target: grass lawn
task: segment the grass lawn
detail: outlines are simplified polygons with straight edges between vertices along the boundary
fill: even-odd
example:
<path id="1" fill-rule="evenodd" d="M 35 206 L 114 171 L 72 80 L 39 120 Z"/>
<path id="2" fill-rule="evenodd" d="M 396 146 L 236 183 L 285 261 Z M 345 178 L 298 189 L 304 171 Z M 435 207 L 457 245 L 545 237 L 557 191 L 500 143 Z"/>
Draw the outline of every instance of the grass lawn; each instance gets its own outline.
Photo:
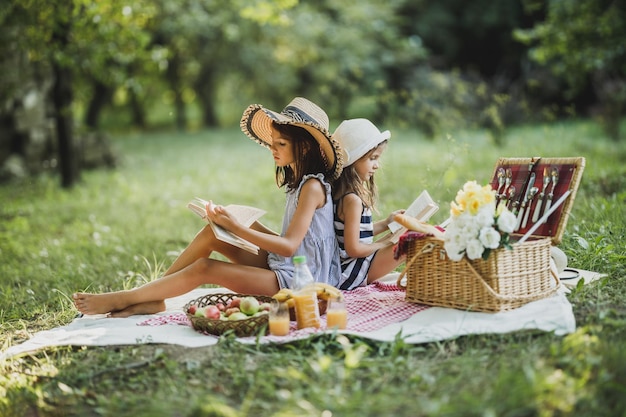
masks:
<path id="1" fill-rule="evenodd" d="M 187 349 L 171 345 L 141 345 L 110 347 L 63 347 L 0 362 L 0 416 L 470 416 L 626 416 L 626 250 L 624 240 L 626 233 L 626 142 L 612 143 L 593 122 L 582 121 L 511 128 L 501 149 L 494 148 L 484 131 L 459 132 L 430 142 L 414 131 L 391 130 L 393 135 L 377 178 L 380 190 L 379 216 L 407 206 L 424 187 L 443 208 L 432 219 L 438 223 L 446 218 L 448 204 L 466 180 L 489 181 L 498 157 L 586 157 L 586 168 L 562 244 L 571 266 L 606 273 L 607 279 L 575 289 L 570 296 L 577 322 L 577 332 L 561 338 L 549 333 L 521 332 L 505 335 L 470 336 L 438 343 L 407 345 L 400 339 L 388 344 L 328 335 L 280 346 L 245 346 L 228 337 L 209 348 Z M 69 191 L 59 189 L 57 178 L 48 176 L 0 187 L 0 346 L 3 350 L 28 339 L 35 332 L 69 323 L 76 313 L 68 297 L 76 290 L 97 292 L 130 288 L 158 277 L 202 224 L 184 205 L 196 195 L 222 203 L 252 204 L 268 210 L 263 222 L 279 231 L 284 202 L 283 192 L 275 186 L 271 156 L 236 129 L 190 133 L 119 134 L 112 139 L 121 158 L 118 169 L 84 172 L 81 184 Z"/>

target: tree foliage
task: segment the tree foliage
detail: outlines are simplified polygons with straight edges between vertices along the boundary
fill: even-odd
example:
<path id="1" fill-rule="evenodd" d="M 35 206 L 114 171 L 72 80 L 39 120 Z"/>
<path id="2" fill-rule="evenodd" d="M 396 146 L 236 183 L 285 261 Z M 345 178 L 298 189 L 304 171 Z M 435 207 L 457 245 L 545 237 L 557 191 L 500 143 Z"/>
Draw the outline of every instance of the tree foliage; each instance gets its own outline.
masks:
<path id="1" fill-rule="evenodd" d="M 66 95 L 64 100 L 54 102 L 58 128 L 79 108 L 87 127 L 98 128 L 100 116 L 106 108 L 131 114 L 134 125 L 146 127 L 155 108 L 170 107 L 176 127 L 187 129 L 189 104 L 200 111 L 196 121 L 206 127 L 235 123 L 239 115 L 231 112 L 257 100 L 276 109 L 298 94 L 323 104 L 332 118 L 367 117 L 379 123 L 402 123 L 418 127 L 433 137 L 462 125 L 488 127 L 498 141 L 507 124 L 520 119 L 524 109 L 534 108 L 525 101 L 535 90 L 525 89 L 528 73 L 527 48 L 538 66 L 550 67 L 558 80 L 571 86 L 570 97 L 555 87 L 552 98 L 570 100 L 592 82 L 605 118 L 618 124 L 626 102 L 625 60 L 626 14 L 623 2 L 608 0 L 491 0 L 430 0 L 306 1 L 290 0 L 136 0 L 105 0 L 94 2 L 83 0 L 6 0 L 0 7 L 0 100 L 6 108 L 28 78 L 47 77 L 66 83 L 52 92 Z M 67 153 L 72 149 L 71 122 L 57 140 L 70 139 Z"/>
<path id="2" fill-rule="evenodd" d="M 539 63 L 549 65 L 557 75 L 568 82 L 573 88 L 578 89 L 584 85 L 587 76 L 598 71 L 626 75 L 626 4 L 613 0 L 589 0 L 547 1 L 527 0 L 526 5 L 527 9 L 532 10 L 542 7 L 546 7 L 546 19 L 530 29 L 515 31 L 518 39 L 531 45 L 530 56 Z"/>
<path id="3" fill-rule="evenodd" d="M 73 109 L 76 80 L 85 77 L 104 78 L 117 76 L 122 79 L 119 69 L 141 57 L 147 35 L 142 31 L 150 15 L 150 8 L 147 2 L 137 1 L 131 6 L 120 0 L 93 2 L 82 0 L 63 1 L 59 0 L 51 1 L 32 0 L 27 1 L 9 0 L 0 13 L 0 23 L 3 27 L 2 44 L 24 56 L 26 60 L 18 61 L 26 66 L 39 68 L 52 79 L 52 96 L 51 100 L 56 130 L 59 166 L 62 186 L 71 187 L 79 178 L 77 147 L 75 141 Z M 6 82 L 10 87 L 6 91 L 10 94 L 17 84 L 10 77 Z M 4 101 L 12 99 L 9 95 L 1 97 Z"/>
<path id="4" fill-rule="evenodd" d="M 568 94 L 571 98 L 588 84 L 590 79 L 601 106 L 603 106 L 602 117 L 609 134 L 616 139 L 619 138 L 619 121 L 626 111 L 626 2 L 611 0 L 572 0 L 568 1 L 546 0 L 525 0 L 526 9 L 532 12 L 538 9 L 544 10 L 545 20 L 526 30 L 520 29 L 515 32 L 518 39 L 530 45 L 529 55 L 533 60 L 550 68 L 558 78 L 564 80 L 570 88 Z"/>

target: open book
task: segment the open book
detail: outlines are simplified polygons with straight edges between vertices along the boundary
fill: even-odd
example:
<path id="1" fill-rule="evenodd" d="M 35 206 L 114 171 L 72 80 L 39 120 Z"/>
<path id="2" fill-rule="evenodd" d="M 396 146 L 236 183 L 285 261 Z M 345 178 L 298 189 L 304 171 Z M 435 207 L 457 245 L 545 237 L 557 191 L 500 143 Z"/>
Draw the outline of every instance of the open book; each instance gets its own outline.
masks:
<path id="1" fill-rule="evenodd" d="M 420 221 L 427 222 L 431 216 L 437 212 L 439 208 L 438 204 L 434 201 L 428 192 L 424 190 L 405 211 L 405 215 L 414 217 Z M 389 223 L 388 227 L 391 232 L 391 236 L 388 238 L 391 243 L 397 243 L 401 235 L 405 233 L 408 230 L 396 221 Z"/>
<path id="2" fill-rule="evenodd" d="M 243 239 L 209 220 L 206 213 L 206 206 L 208 202 L 197 197 L 186 205 L 187 207 L 196 214 L 208 222 L 216 237 L 220 240 L 255 254 L 258 253 L 259 247 Z M 226 210 L 238 220 L 242 225 L 249 227 L 267 212 L 264 210 L 248 206 L 231 204 L 224 206 Z"/>

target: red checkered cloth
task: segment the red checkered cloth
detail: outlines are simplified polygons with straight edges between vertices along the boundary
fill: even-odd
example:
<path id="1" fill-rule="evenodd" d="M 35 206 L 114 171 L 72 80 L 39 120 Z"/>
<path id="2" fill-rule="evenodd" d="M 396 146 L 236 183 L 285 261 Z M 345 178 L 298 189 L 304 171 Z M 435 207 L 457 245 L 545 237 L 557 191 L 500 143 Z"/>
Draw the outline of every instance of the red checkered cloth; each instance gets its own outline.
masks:
<path id="1" fill-rule="evenodd" d="M 145 320 L 141 322 L 137 323 L 137 325 L 142 326 L 155 326 L 171 324 L 178 325 L 192 326 L 192 324 L 185 312 L 177 312 L 163 315 L 159 315 Z"/>
<path id="2" fill-rule="evenodd" d="M 407 254 L 408 250 L 409 243 L 412 241 L 424 238 L 428 236 L 434 236 L 432 235 L 419 232 L 415 231 L 408 231 L 400 236 L 398 243 L 394 248 L 394 258 L 397 259 Z M 446 230 L 439 226 L 434 226 L 438 229 L 443 232 Z"/>
<path id="3" fill-rule="evenodd" d="M 349 319 L 348 320 L 347 330 L 359 332 L 364 332 L 377 330 L 390 324 L 400 322 L 407 319 L 415 314 L 428 308 L 428 306 L 410 303 L 405 301 L 405 291 L 396 285 L 391 283 L 375 282 L 375 283 L 350 291 L 344 292 Z"/>
<path id="4" fill-rule="evenodd" d="M 415 314 L 425 310 L 430 307 L 423 305 L 405 302 L 405 291 L 395 284 L 380 282 L 375 283 L 349 291 L 344 292 L 348 314 L 347 331 L 356 332 L 368 332 L 377 330 L 390 324 L 400 322 L 407 319 Z M 169 324 L 192 326 L 184 311 L 169 314 L 161 315 L 142 321 L 137 325 L 148 326 L 155 326 Z M 326 318 L 324 314 L 321 318 L 322 324 L 320 329 L 310 328 L 298 330 L 294 321 L 291 322 L 289 335 L 284 337 L 270 336 L 264 336 L 269 340 L 284 341 L 289 338 L 299 338 L 326 330 Z"/>

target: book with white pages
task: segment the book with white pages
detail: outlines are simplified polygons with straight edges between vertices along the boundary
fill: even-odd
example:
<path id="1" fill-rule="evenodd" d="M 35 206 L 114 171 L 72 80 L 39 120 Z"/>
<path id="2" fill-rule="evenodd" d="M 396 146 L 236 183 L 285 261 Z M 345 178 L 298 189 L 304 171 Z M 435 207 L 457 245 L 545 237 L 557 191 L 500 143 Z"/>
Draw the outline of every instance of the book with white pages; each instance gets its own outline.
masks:
<path id="1" fill-rule="evenodd" d="M 411 204 L 405 211 L 404 215 L 411 216 L 422 222 L 426 222 L 438 211 L 439 206 L 432 198 L 428 192 L 425 189 Z M 388 227 L 391 232 L 391 236 L 389 237 L 389 241 L 395 244 L 399 241 L 400 236 L 408 230 L 396 221 L 389 223 Z"/>
<path id="2" fill-rule="evenodd" d="M 259 247 L 256 245 L 243 239 L 220 226 L 210 221 L 206 212 L 206 206 L 209 202 L 197 197 L 186 205 L 188 208 L 197 215 L 208 222 L 217 239 L 235 246 L 254 254 L 258 253 Z M 244 226 L 249 227 L 266 213 L 266 211 L 258 208 L 242 205 L 231 204 L 223 207 Z"/>

